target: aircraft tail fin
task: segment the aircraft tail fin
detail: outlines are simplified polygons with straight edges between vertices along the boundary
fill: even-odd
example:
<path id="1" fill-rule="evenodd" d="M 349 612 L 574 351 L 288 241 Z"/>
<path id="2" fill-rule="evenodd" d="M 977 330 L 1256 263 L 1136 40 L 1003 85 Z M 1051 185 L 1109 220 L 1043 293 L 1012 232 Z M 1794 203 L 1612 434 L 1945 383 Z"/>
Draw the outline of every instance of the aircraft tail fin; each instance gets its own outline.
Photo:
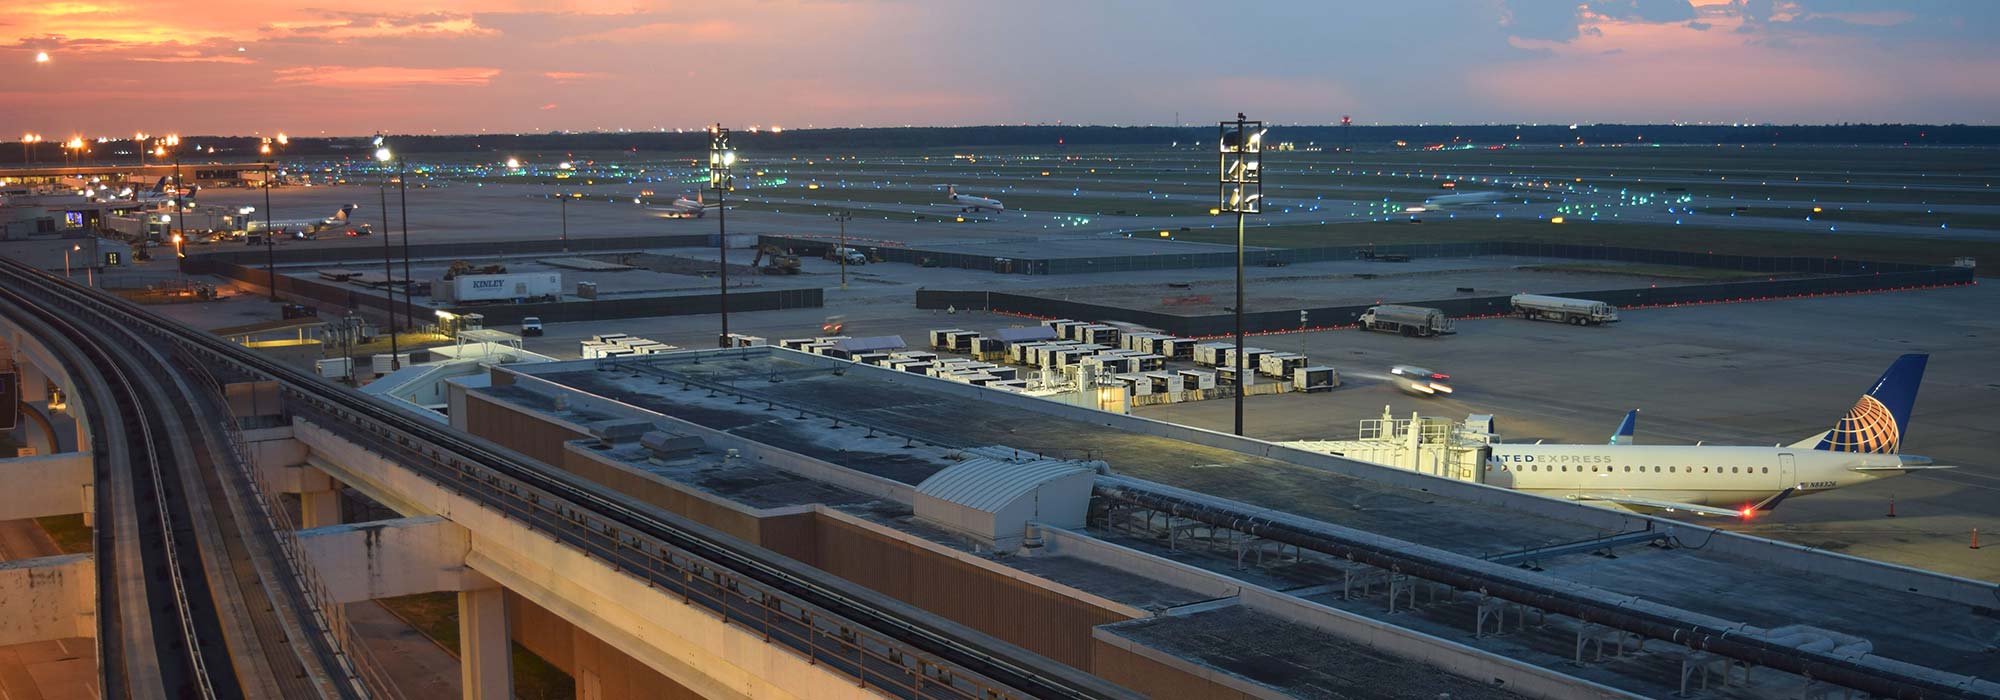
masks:
<path id="1" fill-rule="evenodd" d="M 1639 410 L 1633 408 L 1625 417 L 1611 438 L 1608 444 L 1615 445 L 1628 445 L 1633 444 L 1636 422 Z"/>
<path id="2" fill-rule="evenodd" d="M 1886 454 L 1898 453 L 1902 439 L 1906 434 L 1910 414 L 1928 358 L 1926 354 L 1906 354 L 1897 359 L 1834 427 L 1825 434 L 1814 448 L 1818 450 Z"/>
<path id="3" fill-rule="evenodd" d="M 150 193 L 157 195 L 164 194 L 167 188 L 168 176 L 161 176 L 152 189 Z"/>
<path id="4" fill-rule="evenodd" d="M 352 212 L 358 209 L 358 204 L 349 204 L 340 208 L 334 216 L 334 219 L 343 223 L 348 220 Z"/>

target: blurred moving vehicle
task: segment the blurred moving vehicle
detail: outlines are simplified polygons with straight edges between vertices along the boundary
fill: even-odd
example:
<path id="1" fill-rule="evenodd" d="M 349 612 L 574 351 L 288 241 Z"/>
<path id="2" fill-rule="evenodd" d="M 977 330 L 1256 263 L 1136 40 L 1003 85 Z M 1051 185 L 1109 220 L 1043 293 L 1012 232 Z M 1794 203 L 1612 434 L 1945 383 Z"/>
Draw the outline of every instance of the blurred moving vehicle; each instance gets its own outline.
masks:
<path id="1" fill-rule="evenodd" d="M 1452 394 L 1453 390 L 1449 385 L 1450 375 L 1411 365 L 1396 365 L 1390 370 L 1399 388 L 1408 393 L 1420 396 L 1433 396 L 1441 394 Z"/>

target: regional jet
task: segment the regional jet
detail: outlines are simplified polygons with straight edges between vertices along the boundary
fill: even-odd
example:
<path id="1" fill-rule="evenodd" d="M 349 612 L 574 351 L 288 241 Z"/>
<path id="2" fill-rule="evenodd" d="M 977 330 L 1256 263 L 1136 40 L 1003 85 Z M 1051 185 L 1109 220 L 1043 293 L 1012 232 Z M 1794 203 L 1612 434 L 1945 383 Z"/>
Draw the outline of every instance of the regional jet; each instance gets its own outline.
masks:
<path id="1" fill-rule="evenodd" d="M 1789 445 L 1771 447 L 1634 445 L 1629 442 L 1637 411 L 1628 414 L 1609 445 L 1492 444 L 1484 483 L 1584 502 L 1637 511 L 1662 511 L 1744 518 L 1772 510 L 1785 499 L 1924 470 L 1952 468 L 1932 465 L 1928 458 L 1899 453 L 1928 355 L 1911 354 L 1900 357 L 1831 429 Z"/>
<path id="2" fill-rule="evenodd" d="M 977 212 L 981 211 L 1000 212 L 1005 210 L 1004 204 L 1000 200 L 957 193 L 954 185 L 948 185 L 948 194 L 946 206 L 953 206 L 960 207 L 960 212 Z"/>
<path id="3" fill-rule="evenodd" d="M 358 204 L 349 204 L 343 206 L 332 215 L 324 218 L 308 219 L 272 220 L 268 225 L 260 218 L 252 217 L 246 223 L 245 232 L 253 234 L 269 231 L 290 233 L 301 236 L 306 236 L 347 223 L 352 213 L 358 209 Z"/>
<path id="4" fill-rule="evenodd" d="M 701 193 L 697 191 L 694 198 L 690 199 L 684 196 L 679 197 L 669 204 L 660 206 L 644 206 L 647 210 L 667 214 L 669 218 L 703 218 L 706 212 L 711 209 L 719 208 L 722 204 L 709 204 L 705 202 Z"/>

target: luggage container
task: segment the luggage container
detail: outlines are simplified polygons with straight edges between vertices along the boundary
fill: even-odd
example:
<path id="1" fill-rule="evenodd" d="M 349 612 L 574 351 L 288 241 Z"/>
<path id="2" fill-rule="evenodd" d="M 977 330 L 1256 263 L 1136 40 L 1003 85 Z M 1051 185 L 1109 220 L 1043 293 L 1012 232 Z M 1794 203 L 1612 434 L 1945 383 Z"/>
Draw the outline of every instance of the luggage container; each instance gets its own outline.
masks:
<path id="1" fill-rule="evenodd" d="M 792 350 L 801 350 L 815 339 L 810 338 L 791 338 L 789 339 L 780 339 L 779 342 L 780 347 Z"/>
<path id="2" fill-rule="evenodd" d="M 1340 379 L 1337 371 L 1334 367 L 1318 366 L 1305 366 L 1293 369 L 1292 380 L 1294 389 L 1299 391 L 1308 393 L 1330 391 L 1340 385 Z"/>
<path id="3" fill-rule="evenodd" d="M 607 333 L 605 334 L 597 334 L 592 336 L 591 340 L 602 343 L 612 343 L 619 339 L 630 337 L 627 333 Z"/>
<path id="4" fill-rule="evenodd" d="M 988 373 L 1003 381 L 1011 381 L 1019 378 L 1019 369 L 1011 367 L 1003 367 L 995 366 L 984 370 Z"/>
<path id="5" fill-rule="evenodd" d="M 1191 339 L 1170 336 L 1156 339 L 1150 352 L 1163 356 L 1171 360 L 1185 360 L 1191 358 L 1196 343 Z"/>
<path id="6" fill-rule="evenodd" d="M 996 338 L 979 337 L 972 340 L 970 354 L 976 358 L 989 362 L 1007 359 L 1008 344 L 1004 341 Z"/>
<path id="7" fill-rule="evenodd" d="M 963 371 L 949 374 L 944 377 L 949 380 L 982 386 L 998 380 L 996 376 L 982 372 L 974 371 Z"/>
<path id="8" fill-rule="evenodd" d="M 1217 376 L 1214 371 L 1185 369 L 1175 371 L 1181 377 L 1184 390 L 1208 390 L 1216 388 Z"/>
<path id="9" fill-rule="evenodd" d="M 729 347 L 752 347 L 769 345 L 765 338 L 737 333 L 732 333 L 726 336 Z"/>
<path id="10" fill-rule="evenodd" d="M 1236 372 L 1234 366 L 1230 365 L 1216 367 L 1215 374 L 1215 380 L 1219 386 L 1236 386 Z M 1241 385 L 1246 389 L 1256 383 L 1256 373 L 1254 369 L 1248 369 L 1243 373 Z"/>
<path id="11" fill-rule="evenodd" d="M 1182 393 L 1183 375 L 1172 372 L 1150 372 L 1145 374 L 1151 385 L 1150 391 L 1152 394 L 1175 395 Z"/>
<path id="12" fill-rule="evenodd" d="M 927 374 L 929 369 L 933 363 L 926 361 L 913 361 L 902 365 L 900 369 L 906 372 L 921 374 Z"/>
<path id="13" fill-rule="evenodd" d="M 1148 396 L 1152 394 L 1152 384 L 1151 379 L 1142 374 L 1126 373 L 1115 375 L 1115 379 L 1126 385 L 1128 396 Z"/>
<path id="14" fill-rule="evenodd" d="M 1309 360 L 1306 356 L 1294 353 L 1274 352 L 1259 358 L 1258 368 L 1261 373 L 1272 378 L 1285 379 L 1293 376 L 1293 371 L 1307 366 Z"/>
<path id="15" fill-rule="evenodd" d="M 1138 372 L 1151 372 L 1164 370 L 1166 366 L 1166 357 L 1155 354 L 1142 354 L 1130 356 L 1134 361 Z"/>
<path id="16" fill-rule="evenodd" d="M 951 334 L 962 333 L 967 332 L 960 329 L 936 329 L 928 332 L 928 340 L 930 348 L 941 350 L 946 348 L 947 340 Z"/>
<path id="17" fill-rule="evenodd" d="M 1226 357 L 1225 353 L 1233 351 L 1234 345 L 1230 343 L 1216 342 L 1208 342 L 1195 345 L 1192 352 L 1193 360 L 1197 365 L 1212 367 L 1221 365 Z"/>
<path id="18" fill-rule="evenodd" d="M 979 338 L 979 333 L 970 331 L 959 331 L 945 335 L 945 349 L 956 352 L 969 352 L 972 347 L 973 341 Z"/>
<path id="19" fill-rule="evenodd" d="M 1262 348 L 1246 347 L 1243 349 L 1244 359 L 1242 366 L 1246 372 L 1254 374 L 1258 371 L 1261 358 L 1274 352 Z M 1222 360 L 1221 367 L 1234 368 L 1238 366 L 1236 360 L 1234 347 L 1230 347 L 1223 352 L 1221 356 Z"/>
<path id="20" fill-rule="evenodd" d="M 847 358 L 855 362 L 872 365 L 878 365 L 891 356 L 887 353 L 859 353 Z"/>
<path id="21" fill-rule="evenodd" d="M 1169 337 L 1162 334 L 1146 332 L 1135 332 L 1121 335 L 1119 346 L 1124 349 L 1151 352 L 1151 343 L 1160 337 Z"/>
<path id="22" fill-rule="evenodd" d="M 1130 357 L 1095 355 L 1081 359 L 1082 366 L 1096 368 L 1101 374 L 1124 375 L 1133 374 L 1136 362 Z"/>
<path id="23" fill-rule="evenodd" d="M 1016 379 L 1017 380 L 998 380 L 984 385 L 988 388 L 1018 393 L 1022 393 L 1026 391 L 1027 385 L 1025 381 Z"/>
<path id="24" fill-rule="evenodd" d="M 1065 320 L 1050 324 L 1056 331 L 1060 339 L 1075 341 L 1082 341 L 1079 336 L 1077 330 L 1091 324 L 1078 321 L 1069 321 Z"/>
<path id="25" fill-rule="evenodd" d="M 908 359 L 929 362 L 935 361 L 938 356 L 936 353 L 921 351 L 899 351 L 890 354 L 894 357 L 901 359 Z"/>
<path id="26" fill-rule="evenodd" d="M 1119 341 L 1119 330 L 1108 325 L 1094 324 L 1080 327 L 1075 331 L 1078 335 L 1077 339 L 1086 343 L 1097 344 L 1109 346 L 1116 346 Z"/>

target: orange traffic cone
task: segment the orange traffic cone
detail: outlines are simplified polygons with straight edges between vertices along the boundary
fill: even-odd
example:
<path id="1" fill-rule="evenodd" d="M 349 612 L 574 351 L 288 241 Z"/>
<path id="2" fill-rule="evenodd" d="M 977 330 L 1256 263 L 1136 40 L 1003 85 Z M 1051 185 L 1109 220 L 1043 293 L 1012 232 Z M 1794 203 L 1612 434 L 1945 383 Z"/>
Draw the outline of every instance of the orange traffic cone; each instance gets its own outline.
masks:
<path id="1" fill-rule="evenodd" d="M 1980 548 L 1978 541 L 1978 528 L 1972 528 L 1972 536 L 1970 548 L 1976 550 Z"/>

